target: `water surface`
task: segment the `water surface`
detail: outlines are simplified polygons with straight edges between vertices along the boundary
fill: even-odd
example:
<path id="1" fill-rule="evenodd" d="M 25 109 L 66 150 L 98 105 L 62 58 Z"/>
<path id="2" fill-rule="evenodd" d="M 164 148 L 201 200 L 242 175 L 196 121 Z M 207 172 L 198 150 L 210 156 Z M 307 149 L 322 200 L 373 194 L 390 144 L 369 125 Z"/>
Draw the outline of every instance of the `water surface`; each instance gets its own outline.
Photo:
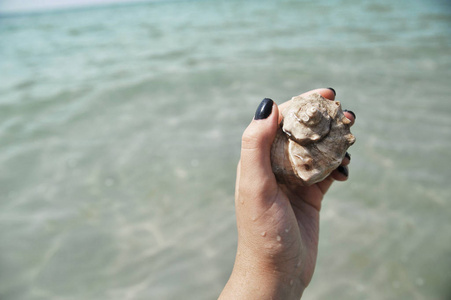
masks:
<path id="1" fill-rule="evenodd" d="M 451 8 L 446 1 L 322 1 L 178 1 L 15 16 L 0 16 L 0 299 L 214 299 L 221 291 L 232 268 L 237 243 L 233 199 L 236 162 L 239 158 L 240 138 L 261 99 L 268 96 L 280 103 L 312 88 L 333 86 L 344 108 L 352 109 L 358 117 L 353 130 L 358 142 L 351 148 L 350 181 L 334 185 L 323 205 L 318 263 L 313 281 L 305 293 L 304 299 L 447 299 L 451 277 L 451 189 L 449 184 L 451 153 Z"/>

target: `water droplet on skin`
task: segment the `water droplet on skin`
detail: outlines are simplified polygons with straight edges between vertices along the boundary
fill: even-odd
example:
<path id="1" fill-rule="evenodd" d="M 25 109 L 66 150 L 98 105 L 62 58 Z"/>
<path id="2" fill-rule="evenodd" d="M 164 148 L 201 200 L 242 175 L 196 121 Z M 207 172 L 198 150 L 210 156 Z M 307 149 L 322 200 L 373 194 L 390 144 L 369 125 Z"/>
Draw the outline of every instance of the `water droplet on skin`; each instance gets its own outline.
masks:
<path id="1" fill-rule="evenodd" d="M 292 286 L 294 282 L 292 278 L 290 281 L 290 286 Z"/>
<path id="2" fill-rule="evenodd" d="M 290 230 L 290 228 L 286 228 L 285 231 L 287 234 Z"/>
<path id="3" fill-rule="evenodd" d="M 256 221 L 257 219 L 256 215 L 255 217 L 254 215 L 251 219 L 252 221 Z"/>
<path id="4" fill-rule="evenodd" d="M 278 235 L 276 239 L 277 239 L 277 240 L 279 243 L 282 239 L 280 235 Z"/>
<path id="5" fill-rule="evenodd" d="M 301 261 L 299 261 L 296 266 L 297 268 L 301 266 Z"/>
<path id="6" fill-rule="evenodd" d="M 265 237 L 266 235 L 266 231 L 263 231 L 261 234 L 262 237 Z"/>

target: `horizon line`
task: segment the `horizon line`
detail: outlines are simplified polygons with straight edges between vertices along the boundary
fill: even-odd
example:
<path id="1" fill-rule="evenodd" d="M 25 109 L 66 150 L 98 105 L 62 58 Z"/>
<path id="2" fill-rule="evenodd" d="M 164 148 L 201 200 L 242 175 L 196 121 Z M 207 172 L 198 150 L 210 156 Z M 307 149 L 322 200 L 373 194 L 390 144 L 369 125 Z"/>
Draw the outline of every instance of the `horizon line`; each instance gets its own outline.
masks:
<path id="1" fill-rule="evenodd" d="M 83 11 L 101 9 L 100 8 L 134 6 L 148 4 L 159 4 L 179 2 L 200 1 L 209 1 L 207 0 L 134 0 L 132 1 L 115 1 L 103 3 L 100 2 L 91 4 L 88 3 L 79 5 L 75 4 L 64 6 L 51 7 L 41 8 L 22 9 L 5 11 L 0 10 L 0 18 L 18 17 L 40 15 Z"/>

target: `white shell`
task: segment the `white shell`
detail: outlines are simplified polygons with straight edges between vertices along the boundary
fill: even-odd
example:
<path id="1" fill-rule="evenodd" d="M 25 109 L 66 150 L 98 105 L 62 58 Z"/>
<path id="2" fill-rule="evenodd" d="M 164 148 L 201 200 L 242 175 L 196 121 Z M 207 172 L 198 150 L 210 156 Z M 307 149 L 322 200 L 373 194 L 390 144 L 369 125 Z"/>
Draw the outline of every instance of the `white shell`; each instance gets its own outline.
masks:
<path id="1" fill-rule="evenodd" d="M 329 100 L 316 93 L 306 96 L 293 96 L 291 105 L 281 113 L 284 117 L 281 123 L 271 149 L 271 157 L 272 169 L 278 182 L 286 184 L 310 185 L 323 180 L 335 169 L 339 166 L 348 148 L 355 142 L 355 138 L 350 131 L 350 125 L 351 121 L 344 116 L 340 102 Z"/>

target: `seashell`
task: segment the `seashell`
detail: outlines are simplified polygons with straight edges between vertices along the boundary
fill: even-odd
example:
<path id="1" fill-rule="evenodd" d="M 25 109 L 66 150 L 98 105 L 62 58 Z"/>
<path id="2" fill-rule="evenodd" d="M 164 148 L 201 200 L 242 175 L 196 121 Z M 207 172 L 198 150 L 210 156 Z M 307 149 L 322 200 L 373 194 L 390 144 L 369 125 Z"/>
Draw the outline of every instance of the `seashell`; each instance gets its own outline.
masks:
<path id="1" fill-rule="evenodd" d="M 347 150 L 355 141 L 355 137 L 351 134 L 350 129 L 351 120 L 347 119 L 342 111 L 340 102 L 329 100 L 316 93 L 306 96 L 293 96 L 291 105 L 282 112 L 283 118 L 271 148 L 271 159 L 272 169 L 279 183 L 307 186 L 323 180 L 340 165 Z"/>

